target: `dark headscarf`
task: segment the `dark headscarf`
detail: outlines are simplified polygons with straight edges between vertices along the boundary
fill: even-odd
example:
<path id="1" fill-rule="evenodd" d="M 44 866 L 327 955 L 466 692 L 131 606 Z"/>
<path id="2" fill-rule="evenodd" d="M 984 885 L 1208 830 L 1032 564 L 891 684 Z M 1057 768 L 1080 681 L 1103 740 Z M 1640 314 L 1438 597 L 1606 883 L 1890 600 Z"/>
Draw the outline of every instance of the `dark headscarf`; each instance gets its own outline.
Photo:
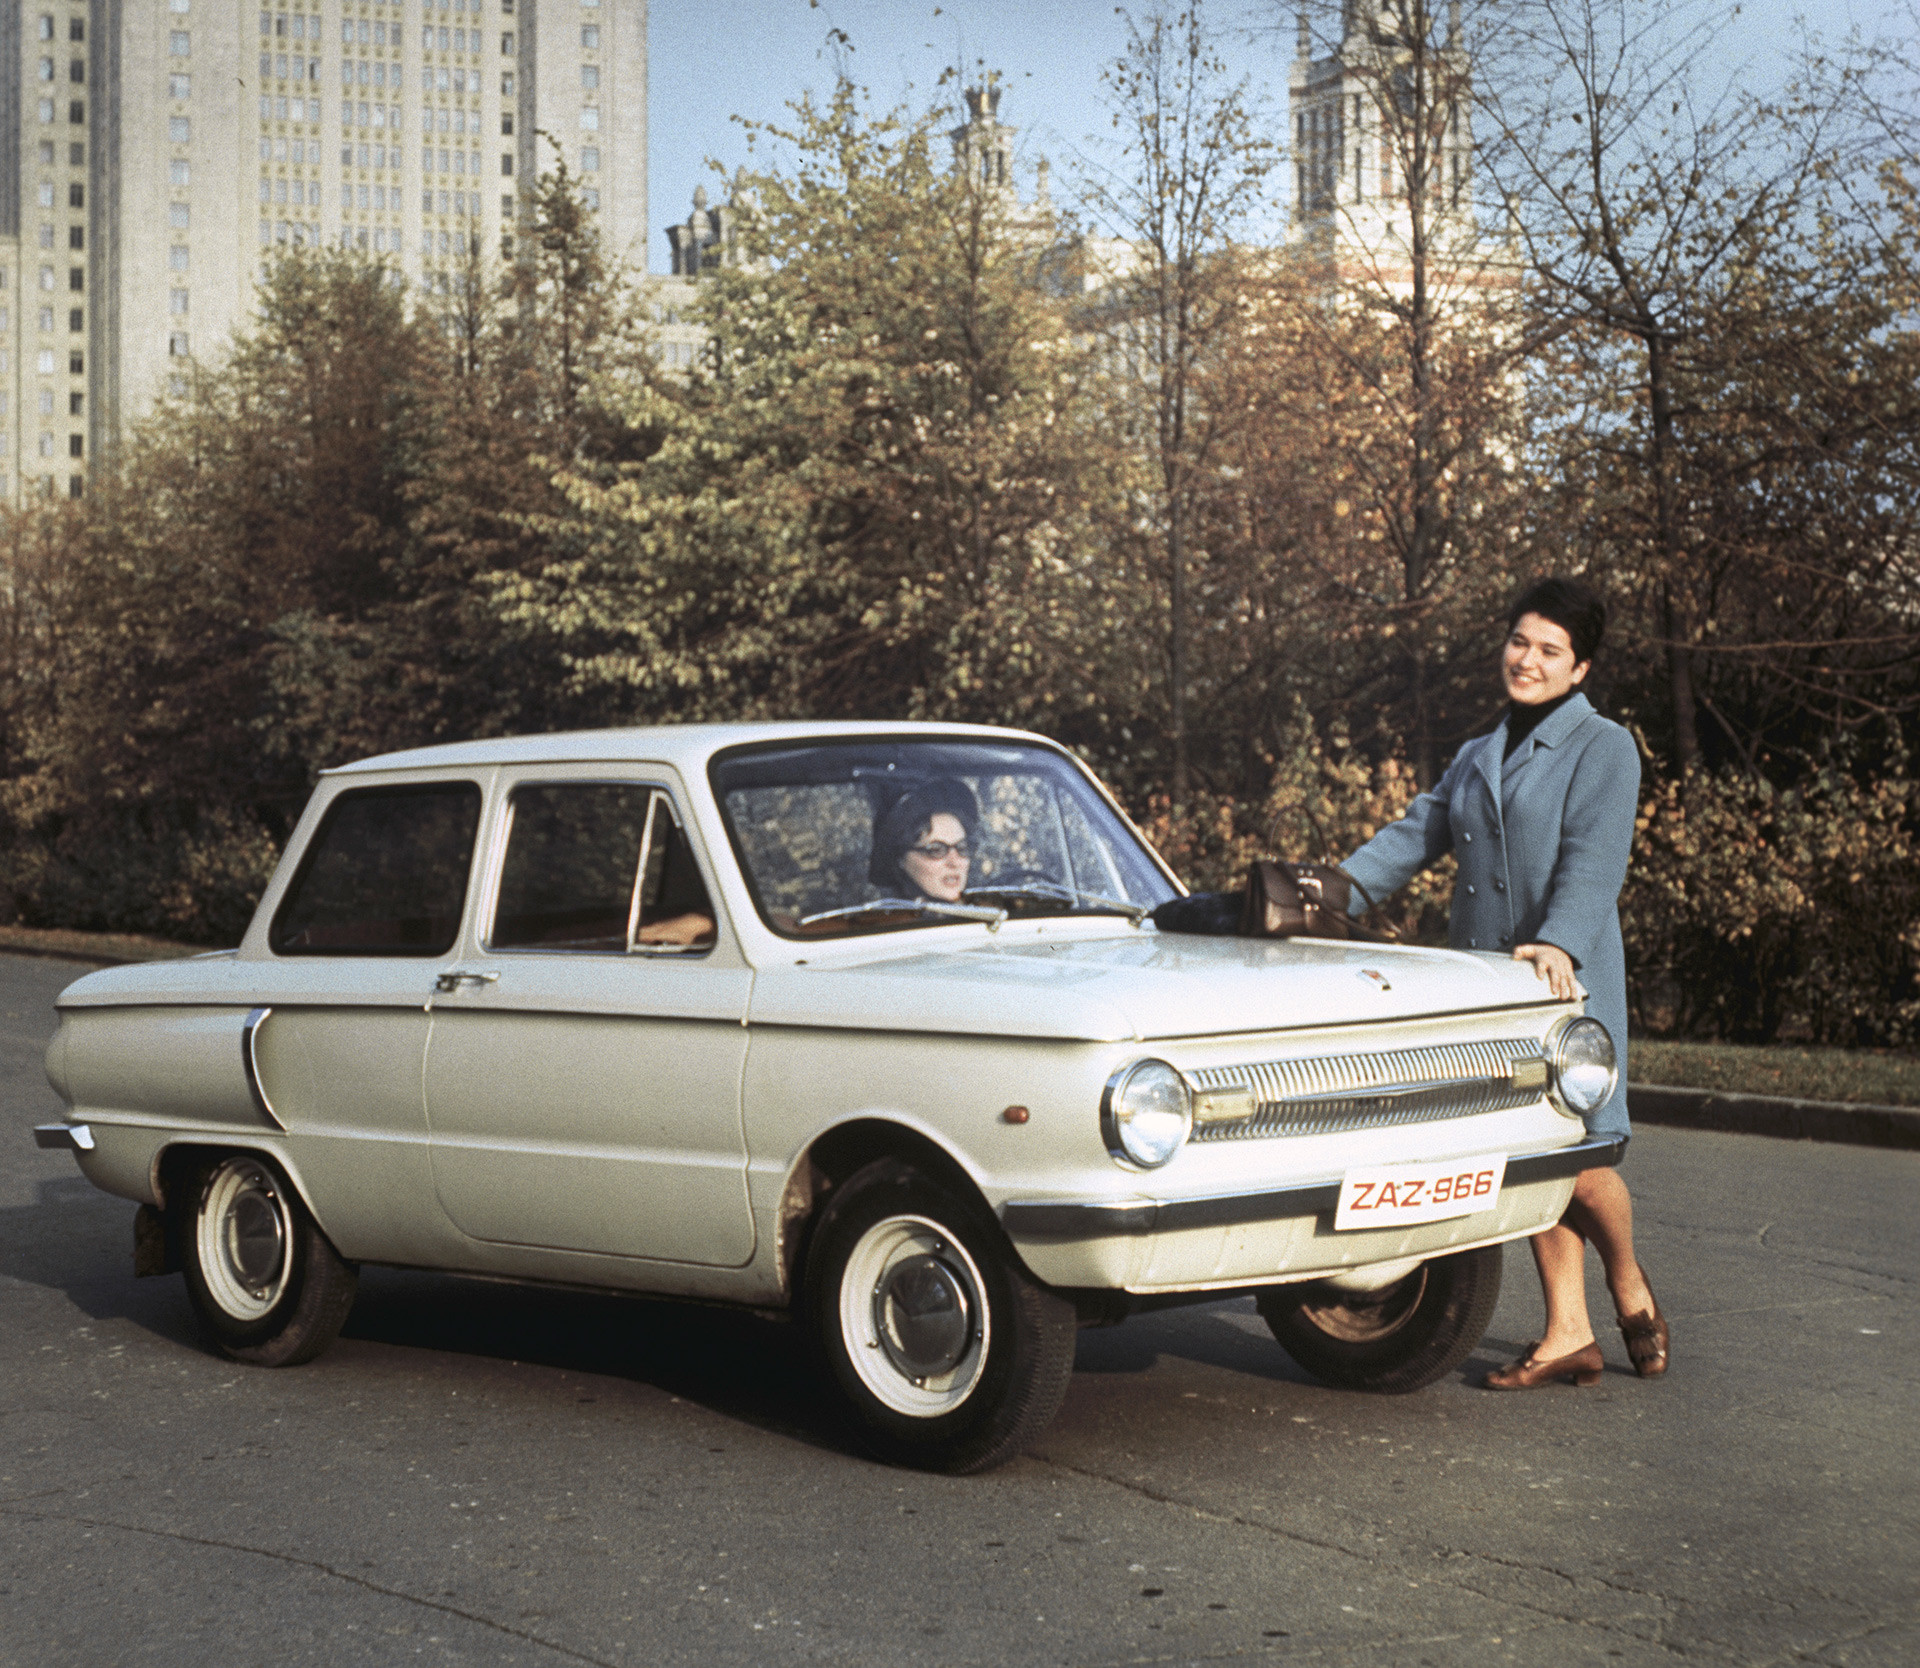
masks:
<path id="1" fill-rule="evenodd" d="M 960 821 L 969 840 L 974 837 L 980 820 L 976 798 L 962 780 L 940 776 L 910 789 L 875 818 L 869 872 L 870 880 L 885 894 L 898 894 L 904 883 L 911 887 L 901 863 L 908 850 L 916 844 L 934 816 L 946 812 Z"/>

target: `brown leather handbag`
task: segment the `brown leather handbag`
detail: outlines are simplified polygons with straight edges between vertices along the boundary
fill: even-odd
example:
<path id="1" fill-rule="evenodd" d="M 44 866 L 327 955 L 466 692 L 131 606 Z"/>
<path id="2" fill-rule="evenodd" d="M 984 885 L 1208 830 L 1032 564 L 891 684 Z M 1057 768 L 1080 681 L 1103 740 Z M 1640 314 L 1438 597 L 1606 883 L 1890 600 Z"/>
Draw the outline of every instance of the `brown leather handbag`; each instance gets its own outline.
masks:
<path id="1" fill-rule="evenodd" d="M 1240 937 L 1310 937 L 1385 942 L 1398 938 L 1392 931 L 1369 926 L 1349 913 L 1352 896 L 1357 891 L 1371 909 L 1377 907 L 1367 890 L 1337 865 L 1261 860 L 1251 867 L 1243 890 L 1237 932 Z"/>

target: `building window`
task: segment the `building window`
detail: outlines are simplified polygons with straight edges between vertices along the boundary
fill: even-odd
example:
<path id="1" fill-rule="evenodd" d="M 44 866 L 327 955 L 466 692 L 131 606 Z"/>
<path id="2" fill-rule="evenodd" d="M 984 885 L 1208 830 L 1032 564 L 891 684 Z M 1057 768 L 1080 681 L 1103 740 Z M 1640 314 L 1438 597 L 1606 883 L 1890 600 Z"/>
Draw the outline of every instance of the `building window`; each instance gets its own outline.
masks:
<path id="1" fill-rule="evenodd" d="M 69 328 L 71 333 L 79 334 L 84 332 L 84 308 L 71 308 L 69 314 Z"/>
<path id="2" fill-rule="evenodd" d="M 37 360 L 37 369 L 41 375 L 50 375 L 54 374 L 56 367 L 55 355 L 53 349 L 44 349 L 39 352 Z"/>
<path id="3" fill-rule="evenodd" d="M 84 496 L 84 477 L 76 474 L 69 477 L 69 494 L 71 498 L 78 499 Z"/>
<path id="4" fill-rule="evenodd" d="M 599 111 L 597 107 L 589 106 L 582 109 L 580 118 L 582 129 L 592 131 L 597 131 L 599 127 Z"/>
<path id="5" fill-rule="evenodd" d="M 69 353 L 69 374 L 76 376 L 84 375 L 84 353 L 76 350 Z"/>
<path id="6" fill-rule="evenodd" d="M 52 291 L 55 287 L 55 276 L 53 267 L 49 265 L 42 265 L 39 270 L 39 287 L 44 291 Z"/>
<path id="7" fill-rule="evenodd" d="M 75 168 L 85 166 L 85 143 L 80 141 L 76 141 L 69 144 L 69 164 Z"/>
<path id="8" fill-rule="evenodd" d="M 191 141 L 191 118 L 184 116 L 174 116 L 169 118 L 169 140 L 173 143 L 186 143 Z"/>
<path id="9" fill-rule="evenodd" d="M 503 73 L 501 89 L 503 97 L 512 98 L 515 94 L 514 77 L 512 73 Z"/>
<path id="10" fill-rule="evenodd" d="M 587 25 L 582 28 L 581 34 L 582 38 L 581 43 L 584 49 L 597 50 L 599 46 L 599 27 L 595 25 Z"/>
<path id="11" fill-rule="evenodd" d="M 170 0 L 170 9 L 173 13 L 184 15 L 190 12 L 190 0 Z"/>
<path id="12" fill-rule="evenodd" d="M 39 410 L 44 415 L 53 415 L 55 406 L 53 390 L 44 388 L 39 391 Z"/>
<path id="13" fill-rule="evenodd" d="M 73 416 L 83 415 L 85 394 L 81 391 L 76 390 L 69 393 L 69 414 Z"/>
<path id="14" fill-rule="evenodd" d="M 70 267 L 69 276 L 69 290 L 76 292 L 83 291 L 85 286 L 85 274 L 84 267 Z"/>
<path id="15" fill-rule="evenodd" d="M 38 119 L 43 123 L 51 123 L 55 120 L 54 100 L 42 98 L 38 104 Z"/>
<path id="16" fill-rule="evenodd" d="M 175 159 L 170 162 L 169 171 L 169 182 L 171 186 L 184 187 L 190 185 L 190 163 L 184 159 Z"/>
<path id="17" fill-rule="evenodd" d="M 175 288 L 169 291 L 169 312 L 176 315 L 185 315 L 189 310 L 189 293 L 186 289 Z"/>
<path id="18" fill-rule="evenodd" d="M 168 339 L 168 352 L 170 357 L 184 358 L 190 355 L 189 335 L 185 332 L 170 332 Z"/>
<path id="19" fill-rule="evenodd" d="M 69 208 L 82 209 L 85 205 L 85 185 L 77 181 L 69 184 L 68 197 Z"/>
<path id="20" fill-rule="evenodd" d="M 515 51 L 515 38 L 512 32 L 505 32 L 501 38 L 501 45 L 502 55 L 513 56 Z"/>
<path id="21" fill-rule="evenodd" d="M 44 249 L 50 249 L 54 247 L 54 229 L 51 223 L 43 223 L 39 229 L 39 246 Z"/>
<path id="22" fill-rule="evenodd" d="M 503 136 L 512 136 L 514 132 L 514 118 L 512 112 L 503 112 L 501 119 L 501 131 Z"/>
<path id="23" fill-rule="evenodd" d="M 181 230 L 189 229 L 190 223 L 190 205 L 183 203 L 169 204 L 168 221 L 170 228 Z"/>
<path id="24" fill-rule="evenodd" d="M 501 160 L 501 174 L 508 177 L 512 176 L 514 169 L 513 153 L 502 153 Z"/>
<path id="25" fill-rule="evenodd" d="M 39 438 L 39 456 L 51 458 L 54 454 L 54 436 L 49 432 L 42 432 Z"/>
<path id="26" fill-rule="evenodd" d="M 84 436 L 80 433 L 71 433 L 69 437 L 69 455 L 73 458 L 80 458 L 84 456 Z"/>
<path id="27" fill-rule="evenodd" d="M 44 82 L 52 82 L 55 78 L 55 69 L 54 60 L 49 57 L 43 57 L 38 62 L 38 78 Z"/>
<path id="28" fill-rule="evenodd" d="M 501 197 L 501 213 L 504 218 L 512 218 L 515 212 L 515 199 L 511 194 L 503 193 Z"/>
<path id="29" fill-rule="evenodd" d="M 184 272 L 189 270 L 189 246 L 181 244 L 176 244 L 169 247 L 169 270 Z"/>
<path id="30" fill-rule="evenodd" d="M 69 226 L 69 248 L 75 250 L 84 249 L 84 226 L 77 224 Z"/>
<path id="31" fill-rule="evenodd" d="M 580 71 L 580 80 L 583 90 L 597 90 L 600 83 L 599 67 L 594 64 L 582 64 Z"/>
<path id="32" fill-rule="evenodd" d="M 38 39 L 50 41 L 54 38 L 54 21 L 51 15 L 42 14 L 38 20 Z"/>
<path id="33" fill-rule="evenodd" d="M 587 188 L 582 191 L 582 197 L 584 205 L 588 210 L 597 212 L 600 207 L 600 195 L 597 189 Z"/>
<path id="34" fill-rule="evenodd" d="M 588 146 L 581 151 L 581 171 L 586 172 L 597 172 L 600 168 L 600 152 L 598 147 Z"/>
<path id="35" fill-rule="evenodd" d="M 84 100 L 72 100 L 69 106 L 69 119 L 70 125 L 84 126 L 86 119 Z"/>
<path id="36" fill-rule="evenodd" d="M 39 310 L 38 321 L 39 330 L 43 333 L 51 333 L 54 327 L 54 309 L 50 307 L 44 307 Z"/>
<path id="37" fill-rule="evenodd" d="M 85 23 L 82 18 L 74 17 L 69 22 L 69 40 L 77 43 L 85 41 Z"/>
<path id="38" fill-rule="evenodd" d="M 188 32 L 175 30 L 169 33 L 169 55 L 177 57 L 190 57 L 190 36 Z"/>

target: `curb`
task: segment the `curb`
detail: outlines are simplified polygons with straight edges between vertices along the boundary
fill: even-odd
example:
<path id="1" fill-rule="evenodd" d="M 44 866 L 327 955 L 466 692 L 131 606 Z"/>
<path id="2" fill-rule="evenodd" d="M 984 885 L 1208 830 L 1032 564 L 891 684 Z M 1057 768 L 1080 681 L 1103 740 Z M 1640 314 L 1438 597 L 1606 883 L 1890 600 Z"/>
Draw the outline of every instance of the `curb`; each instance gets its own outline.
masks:
<path id="1" fill-rule="evenodd" d="M 1645 1124 L 1920 1151 L 1920 1108 L 1824 1102 L 1712 1090 L 1628 1084 L 1630 1119 Z"/>

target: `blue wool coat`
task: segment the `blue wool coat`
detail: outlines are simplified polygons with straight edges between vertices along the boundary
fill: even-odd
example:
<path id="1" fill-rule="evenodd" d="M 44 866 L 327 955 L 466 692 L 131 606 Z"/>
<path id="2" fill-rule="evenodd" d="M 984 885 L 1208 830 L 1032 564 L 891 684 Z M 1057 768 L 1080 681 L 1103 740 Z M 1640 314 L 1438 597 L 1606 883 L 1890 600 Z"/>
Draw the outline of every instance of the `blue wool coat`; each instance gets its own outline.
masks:
<path id="1" fill-rule="evenodd" d="M 1450 851 L 1459 862 L 1450 921 L 1450 944 L 1457 949 L 1510 954 L 1515 944 L 1550 943 L 1569 953 L 1588 994 L 1587 1012 L 1608 1027 L 1621 1065 L 1615 1095 L 1585 1121 L 1593 1136 L 1624 1136 L 1629 1130 L 1626 1093 L 1627 1013 L 1624 952 L 1617 906 L 1635 829 L 1640 773 L 1639 751 L 1628 730 L 1600 716 L 1578 691 L 1540 724 L 1503 764 L 1508 722 L 1464 745 L 1434 789 L 1416 798 L 1403 819 L 1385 828 L 1342 865 L 1381 900 Z"/>

